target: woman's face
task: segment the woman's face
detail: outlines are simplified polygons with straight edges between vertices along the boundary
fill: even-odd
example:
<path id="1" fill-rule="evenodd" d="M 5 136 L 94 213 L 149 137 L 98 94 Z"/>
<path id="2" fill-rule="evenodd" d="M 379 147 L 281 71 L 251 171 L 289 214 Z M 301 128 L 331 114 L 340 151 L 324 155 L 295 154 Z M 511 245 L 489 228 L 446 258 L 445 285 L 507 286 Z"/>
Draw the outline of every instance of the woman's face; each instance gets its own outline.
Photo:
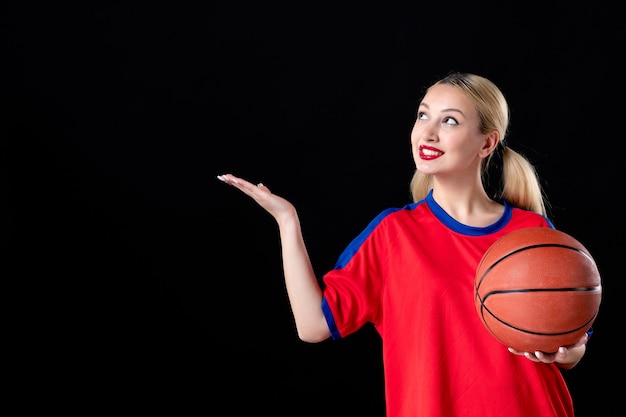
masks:
<path id="1" fill-rule="evenodd" d="M 475 175 L 480 169 L 480 161 L 489 154 L 487 135 L 479 132 L 479 117 L 476 109 L 472 102 L 458 88 L 444 84 L 434 85 L 429 89 L 418 107 L 417 118 L 411 133 L 412 152 L 417 169 L 424 174 L 443 175 Z"/>

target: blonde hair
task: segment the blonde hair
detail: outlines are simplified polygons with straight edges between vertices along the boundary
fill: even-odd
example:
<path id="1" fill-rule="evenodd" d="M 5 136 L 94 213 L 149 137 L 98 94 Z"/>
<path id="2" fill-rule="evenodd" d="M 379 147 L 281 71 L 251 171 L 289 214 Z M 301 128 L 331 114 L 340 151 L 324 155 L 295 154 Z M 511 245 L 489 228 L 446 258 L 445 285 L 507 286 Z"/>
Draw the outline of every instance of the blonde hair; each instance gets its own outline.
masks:
<path id="1" fill-rule="evenodd" d="M 500 186 L 496 198 L 505 200 L 514 206 L 539 213 L 547 217 L 547 201 L 543 192 L 536 169 L 527 158 L 504 144 L 504 140 L 508 130 L 510 113 L 506 99 L 498 87 L 488 79 L 474 74 L 464 73 L 452 73 L 430 86 L 442 84 L 450 85 L 459 89 L 475 104 L 479 117 L 479 128 L 482 133 L 486 133 L 497 130 L 501 139 L 498 145 L 502 158 L 502 172 Z M 410 187 L 412 197 L 414 202 L 424 199 L 433 186 L 433 176 L 416 170 L 411 180 Z M 481 174 L 483 185 L 487 185 L 489 166 L 497 149 L 482 161 Z"/>

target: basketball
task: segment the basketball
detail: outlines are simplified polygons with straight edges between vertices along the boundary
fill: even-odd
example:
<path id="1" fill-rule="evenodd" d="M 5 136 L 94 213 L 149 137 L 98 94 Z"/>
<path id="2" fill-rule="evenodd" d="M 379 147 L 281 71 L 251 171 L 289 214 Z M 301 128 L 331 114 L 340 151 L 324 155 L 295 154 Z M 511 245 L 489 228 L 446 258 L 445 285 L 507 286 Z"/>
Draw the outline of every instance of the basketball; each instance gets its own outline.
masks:
<path id="1" fill-rule="evenodd" d="M 505 345 L 518 351 L 529 352 L 540 351 L 554 354 L 560 346 L 572 345 L 589 330 L 599 311 L 602 293 L 600 273 L 595 261 L 587 249 L 577 240 L 564 232 L 544 227 L 532 227 L 515 230 L 501 237 L 485 252 L 477 268 L 474 281 L 476 310 L 483 324 L 492 335 Z"/>

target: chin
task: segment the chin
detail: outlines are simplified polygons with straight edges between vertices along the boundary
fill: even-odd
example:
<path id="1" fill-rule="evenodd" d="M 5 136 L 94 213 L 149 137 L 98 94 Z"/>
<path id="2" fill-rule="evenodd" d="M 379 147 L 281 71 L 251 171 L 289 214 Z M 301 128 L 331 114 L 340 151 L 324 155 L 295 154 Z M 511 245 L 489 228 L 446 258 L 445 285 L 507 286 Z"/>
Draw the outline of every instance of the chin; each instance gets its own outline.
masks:
<path id="1" fill-rule="evenodd" d="M 435 170 L 431 168 L 433 167 L 428 166 L 428 164 L 424 164 L 418 163 L 416 166 L 417 171 L 421 172 L 423 174 L 434 174 L 435 172 Z"/>

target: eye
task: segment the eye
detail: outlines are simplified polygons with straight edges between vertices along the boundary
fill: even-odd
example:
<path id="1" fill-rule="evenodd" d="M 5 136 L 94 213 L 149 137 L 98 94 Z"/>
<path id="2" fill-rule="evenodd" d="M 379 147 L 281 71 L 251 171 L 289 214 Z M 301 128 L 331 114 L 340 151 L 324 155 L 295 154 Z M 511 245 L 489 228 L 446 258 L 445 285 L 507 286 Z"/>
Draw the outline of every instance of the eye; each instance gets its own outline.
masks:
<path id="1" fill-rule="evenodd" d="M 423 112 L 418 112 L 417 117 L 418 120 L 423 120 L 427 119 L 427 115 Z"/>
<path id="2" fill-rule="evenodd" d="M 446 117 L 443 119 L 443 123 L 451 125 L 457 125 L 459 124 L 456 119 L 455 119 L 451 117 Z"/>

